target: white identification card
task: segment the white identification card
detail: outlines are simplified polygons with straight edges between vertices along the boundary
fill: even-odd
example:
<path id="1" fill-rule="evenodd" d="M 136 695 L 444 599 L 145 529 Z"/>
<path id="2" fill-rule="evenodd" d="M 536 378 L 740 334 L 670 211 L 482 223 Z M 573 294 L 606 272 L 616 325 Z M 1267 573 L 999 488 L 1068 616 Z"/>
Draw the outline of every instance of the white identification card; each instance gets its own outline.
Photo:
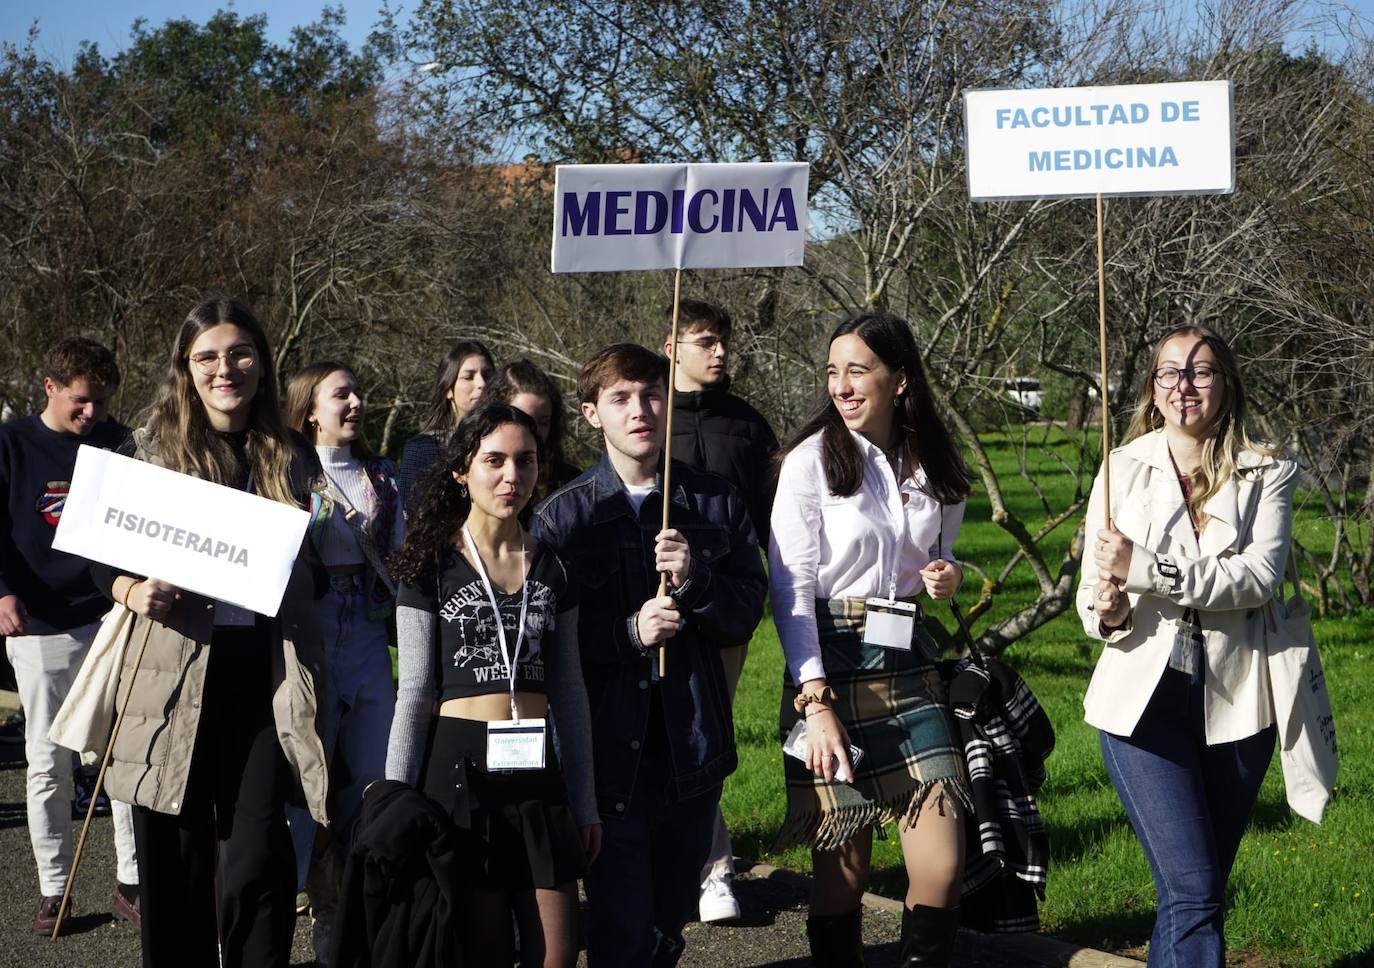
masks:
<path id="1" fill-rule="evenodd" d="M 1179 624 L 1177 628 L 1168 666 L 1191 676 L 1196 673 L 1198 654 L 1200 650 L 1199 645 L 1195 637 L 1198 633 L 1190 623 L 1185 621 Z"/>
<path id="2" fill-rule="evenodd" d="M 881 647 L 904 651 L 911 651 L 918 606 L 914 603 L 882 598 L 870 598 L 865 601 L 865 612 L 864 643 Z"/>
<path id="3" fill-rule="evenodd" d="M 541 718 L 488 723 L 486 767 L 489 771 L 502 770 L 523 770 L 542 769 L 545 765 L 545 720 Z"/>
<path id="4" fill-rule="evenodd" d="M 223 601 L 216 600 L 214 610 L 214 627 L 248 627 L 256 624 L 256 613 L 248 609 Z"/>

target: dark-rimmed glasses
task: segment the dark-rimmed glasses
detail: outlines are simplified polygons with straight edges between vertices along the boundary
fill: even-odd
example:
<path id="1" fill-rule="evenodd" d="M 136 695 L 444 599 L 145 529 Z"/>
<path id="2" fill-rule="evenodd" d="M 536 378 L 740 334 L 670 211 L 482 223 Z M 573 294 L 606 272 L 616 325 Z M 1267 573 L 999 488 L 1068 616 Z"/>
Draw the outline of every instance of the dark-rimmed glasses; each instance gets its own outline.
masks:
<path id="1" fill-rule="evenodd" d="M 1218 372 L 1216 368 L 1209 366 L 1201 366 L 1189 368 L 1182 368 L 1171 366 L 1165 366 L 1155 369 L 1153 376 L 1156 385 L 1162 389 L 1172 389 L 1178 386 L 1182 377 L 1186 375 L 1190 383 L 1194 388 L 1203 389 L 1212 385 Z"/>

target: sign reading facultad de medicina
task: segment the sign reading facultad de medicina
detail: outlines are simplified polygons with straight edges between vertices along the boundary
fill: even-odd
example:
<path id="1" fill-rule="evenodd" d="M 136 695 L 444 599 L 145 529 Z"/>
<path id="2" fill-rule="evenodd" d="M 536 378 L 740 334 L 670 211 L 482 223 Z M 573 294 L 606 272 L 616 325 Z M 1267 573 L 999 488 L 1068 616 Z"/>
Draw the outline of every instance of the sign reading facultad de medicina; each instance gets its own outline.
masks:
<path id="1" fill-rule="evenodd" d="M 307 512 L 268 499 L 209 482 L 84 444 L 79 450 L 69 493 L 54 536 L 53 547 L 136 574 L 159 578 L 176 586 L 270 616 L 276 615 L 310 517 Z"/>
<path id="2" fill-rule="evenodd" d="M 740 164 L 639 164 L 558 166 L 556 170 L 552 270 L 558 272 L 785 266 L 802 264 L 807 224 L 807 163 Z"/>
<path id="3" fill-rule="evenodd" d="M 1229 80 L 1139 85 L 1025 90 L 965 91 L 969 192 L 974 201 L 1065 197 L 1229 193 L 1235 189 L 1231 89 Z"/>

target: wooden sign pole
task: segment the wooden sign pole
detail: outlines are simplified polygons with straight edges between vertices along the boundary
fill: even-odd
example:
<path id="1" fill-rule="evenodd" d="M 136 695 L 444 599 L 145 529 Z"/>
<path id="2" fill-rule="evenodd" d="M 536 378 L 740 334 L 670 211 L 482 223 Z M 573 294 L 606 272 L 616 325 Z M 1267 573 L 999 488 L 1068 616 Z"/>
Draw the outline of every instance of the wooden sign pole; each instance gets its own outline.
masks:
<path id="1" fill-rule="evenodd" d="M 55 940 L 58 936 L 70 901 L 72 889 L 91 822 L 116 740 L 126 714 L 153 624 L 149 618 L 145 624 L 123 704 L 116 720 L 107 745 L 91 796 L 91 801 L 75 846 L 73 857 L 50 939 Z M 134 621 L 132 614 L 129 620 Z"/>
<path id="2" fill-rule="evenodd" d="M 669 528 L 669 510 L 671 502 L 671 454 L 673 438 L 673 421 L 675 390 L 675 378 L 680 300 L 681 268 L 677 268 L 675 274 L 674 291 L 671 323 L 667 400 L 666 432 L 664 447 L 664 463 L 661 531 Z M 659 677 L 663 678 L 666 673 L 666 652 L 661 642 L 658 651 Z M 659 597 L 667 595 L 668 575 L 665 571 L 661 574 L 658 592 Z"/>
<path id="3" fill-rule="evenodd" d="M 1100 376 L 1099 391 L 1101 401 L 1101 436 L 1102 440 L 1104 516 L 1103 527 L 1109 529 L 1112 521 L 1110 471 L 1110 419 L 1107 350 L 1105 272 L 1103 236 L 1104 237 L 1102 196 L 1100 192 L 1096 195 L 1098 283 Z"/>

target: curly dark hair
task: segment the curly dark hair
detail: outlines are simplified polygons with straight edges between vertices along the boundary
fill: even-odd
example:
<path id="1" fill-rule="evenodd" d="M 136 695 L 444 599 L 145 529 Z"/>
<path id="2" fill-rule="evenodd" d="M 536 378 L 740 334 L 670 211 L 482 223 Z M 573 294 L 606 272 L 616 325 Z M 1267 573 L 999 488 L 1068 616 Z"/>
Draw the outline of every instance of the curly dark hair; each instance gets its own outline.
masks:
<path id="1" fill-rule="evenodd" d="M 407 533 L 402 546 L 389 560 L 391 575 L 398 582 L 417 583 L 422 574 L 434 566 L 440 554 L 469 513 L 471 505 L 467 490 L 454 479 L 453 472 L 467 470 L 482 441 L 502 425 L 513 423 L 525 428 L 534 440 L 539 462 L 544 459 L 533 419 L 522 411 L 506 404 L 491 402 L 480 404 L 464 417 L 452 433 L 439 461 L 432 466 L 416 486 L 423 498 L 407 523 Z"/>

